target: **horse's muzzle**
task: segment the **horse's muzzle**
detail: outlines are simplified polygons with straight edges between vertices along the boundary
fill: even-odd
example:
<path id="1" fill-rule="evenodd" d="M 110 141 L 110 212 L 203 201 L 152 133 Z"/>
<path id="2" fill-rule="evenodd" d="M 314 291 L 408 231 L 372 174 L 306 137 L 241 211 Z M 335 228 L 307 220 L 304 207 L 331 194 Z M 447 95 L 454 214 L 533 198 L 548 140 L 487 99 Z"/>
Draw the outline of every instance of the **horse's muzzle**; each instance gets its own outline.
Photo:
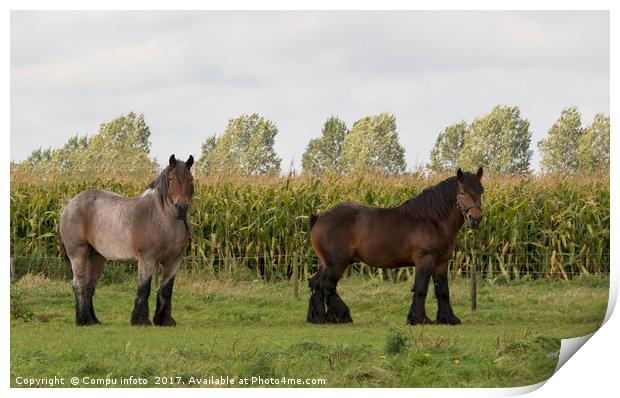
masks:
<path id="1" fill-rule="evenodd" d="M 468 216 L 467 218 L 468 226 L 473 229 L 478 229 L 480 224 L 481 220 L 482 217 L 476 217 Z"/>
<path id="2" fill-rule="evenodd" d="M 187 205 L 174 204 L 175 210 L 175 217 L 180 220 L 186 219 L 187 215 L 188 207 Z"/>

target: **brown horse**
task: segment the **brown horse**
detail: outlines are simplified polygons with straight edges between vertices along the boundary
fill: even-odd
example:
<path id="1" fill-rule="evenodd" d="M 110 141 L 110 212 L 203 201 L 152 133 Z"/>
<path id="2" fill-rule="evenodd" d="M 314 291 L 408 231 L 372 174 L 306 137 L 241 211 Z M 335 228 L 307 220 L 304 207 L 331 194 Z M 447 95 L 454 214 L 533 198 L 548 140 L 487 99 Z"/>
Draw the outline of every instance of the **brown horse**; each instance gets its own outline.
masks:
<path id="1" fill-rule="evenodd" d="M 177 323 L 171 316 L 171 303 L 174 279 L 179 268 L 190 236 L 190 229 L 186 216 L 193 194 L 193 180 L 190 170 L 194 160 L 192 156 L 185 162 L 177 160 L 173 154 L 169 160 L 169 164 L 158 177 L 149 184 L 146 191 L 135 197 L 125 197 L 109 191 L 93 190 L 84 191 L 71 200 L 63 210 L 60 217 L 59 237 L 65 259 L 70 263 L 73 271 L 73 287 L 75 295 L 77 325 L 88 325 L 100 323 L 95 315 L 92 299 L 97 281 L 101 274 L 106 260 L 113 260 L 138 263 L 139 282 L 131 320 L 132 325 L 150 325 L 148 302 L 151 286 L 151 278 L 158 264 L 162 265 L 161 286 L 157 295 L 157 304 L 153 320 L 156 325 L 173 326 Z"/>
<path id="2" fill-rule="evenodd" d="M 307 321 L 311 323 L 347 323 L 352 321 L 349 309 L 336 292 L 337 284 L 346 268 L 354 262 L 359 261 L 380 268 L 392 268 L 410 266 L 416 266 L 412 303 L 407 318 L 409 325 L 431 323 L 425 312 L 425 301 L 431 274 L 433 278 L 435 294 L 438 302 L 437 323 L 456 324 L 462 323 L 455 315 L 449 302 L 448 277 L 448 261 L 453 251 L 457 235 L 465 220 L 470 228 L 478 228 L 482 215 L 481 204 L 483 168 L 479 168 L 476 174 L 464 172 L 459 168 L 456 175 L 445 180 L 394 208 L 377 208 L 354 203 L 343 203 L 318 216 L 311 216 L 310 222 L 312 246 L 320 261 L 319 271 L 308 282 L 312 292 L 309 302 Z"/>

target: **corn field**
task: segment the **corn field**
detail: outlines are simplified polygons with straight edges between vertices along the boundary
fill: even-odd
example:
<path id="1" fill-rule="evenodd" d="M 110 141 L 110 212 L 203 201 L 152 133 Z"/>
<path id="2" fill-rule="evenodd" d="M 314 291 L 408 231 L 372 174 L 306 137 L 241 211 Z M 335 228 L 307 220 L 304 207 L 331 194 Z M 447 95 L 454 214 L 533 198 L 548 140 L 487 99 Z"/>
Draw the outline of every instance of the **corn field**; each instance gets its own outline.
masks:
<path id="1" fill-rule="evenodd" d="M 327 177 L 319 179 L 307 177 L 258 177 L 236 178 L 221 176 L 198 177 L 195 181 L 195 194 L 189 218 L 193 233 L 184 268 L 204 272 L 250 272 L 267 281 L 293 277 L 302 279 L 312 274 L 318 268 L 318 261 L 311 248 L 308 230 L 308 215 L 321 213 L 341 201 L 355 201 L 374 206 L 396 206 L 427 187 L 438 182 L 441 178 L 413 175 L 394 177 Z M 576 274 L 609 273 L 610 217 L 609 177 L 600 177 L 564 177 L 484 178 L 483 219 L 480 230 L 462 229 L 450 265 L 452 274 L 469 274 L 474 263 L 481 276 L 510 278 L 551 276 L 566 279 Z M 61 207 L 79 192 L 91 188 L 107 189 L 126 195 L 137 195 L 143 191 L 149 181 L 122 181 L 107 179 L 84 181 L 61 179 L 39 183 L 15 178 L 11 183 L 10 225 L 11 257 L 26 259 L 31 266 L 39 259 L 55 259 L 60 255 L 56 234 Z M 389 280 L 408 278 L 414 273 L 413 269 L 379 270 L 358 263 L 351 271 Z"/>

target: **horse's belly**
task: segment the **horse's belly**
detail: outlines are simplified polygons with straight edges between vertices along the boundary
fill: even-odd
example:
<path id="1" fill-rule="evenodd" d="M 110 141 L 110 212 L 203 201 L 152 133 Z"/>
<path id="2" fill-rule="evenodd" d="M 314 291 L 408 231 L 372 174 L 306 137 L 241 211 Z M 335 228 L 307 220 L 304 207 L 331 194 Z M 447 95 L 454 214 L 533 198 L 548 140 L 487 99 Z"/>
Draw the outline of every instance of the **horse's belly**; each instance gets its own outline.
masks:
<path id="1" fill-rule="evenodd" d="M 127 227 L 118 228 L 113 225 L 102 225 L 95 232 L 93 231 L 89 237 L 89 242 L 97 252 L 107 259 L 117 261 L 131 261 L 136 259 L 132 236 Z"/>
<path id="2" fill-rule="evenodd" d="M 384 236 L 378 236 L 376 237 L 367 237 L 362 241 L 358 241 L 355 250 L 355 257 L 367 264 L 375 267 L 384 268 L 396 268 L 406 266 L 412 266 L 412 249 L 406 240 L 401 240 L 385 239 Z"/>
<path id="3" fill-rule="evenodd" d="M 364 261 L 365 263 L 374 267 L 388 269 L 406 267 L 413 267 L 414 263 L 408 259 L 378 259 L 372 262 L 372 260 L 368 262 Z"/>
<path id="4" fill-rule="evenodd" d="M 114 242 L 104 241 L 100 241 L 94 240 L 91 244 L 99 254 L 100 254 L 108 260 L 117 261 L 127 261 L 127 262 L 136 260 L 134 251 L 129 240 L 122 240 L 118 239 L 120 240 Z"/>
<path id="5" fill-rule="evenodd" d="M 402 250 L 402 248 L 392 247 L 386 246 L 381 250 L 361 250 L 356 253 L 355 258 L 371 266 L 381 268 L 396 268 L 410 266 L 414 265 L 411 259 L 411 252 L 407 250 Z"/>

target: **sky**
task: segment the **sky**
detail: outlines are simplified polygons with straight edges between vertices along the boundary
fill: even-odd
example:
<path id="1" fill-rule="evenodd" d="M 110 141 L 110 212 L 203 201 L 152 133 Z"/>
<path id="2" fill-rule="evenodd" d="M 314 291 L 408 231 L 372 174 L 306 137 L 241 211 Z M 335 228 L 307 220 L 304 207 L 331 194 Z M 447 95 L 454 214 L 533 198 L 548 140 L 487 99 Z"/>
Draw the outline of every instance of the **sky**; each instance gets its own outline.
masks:
<path id="1" fill-rule="evenodd" d="M 323 123 L 332 115 L 339 116 L 350 128 L 358 118 L 387 111 L 396 115 L 398 132 L 409 169 L 426 164 L 439 131 L 460 120 L 470 121 L 489 112 L 496 105 L 518 106 L 531 125 L 534 170 L 538 168 L 539 156 L 536 146 L 566 106 L 576 106 L 582 111 L 584 125 L 589 124 L 597 112 L 609 113 L 610 83 L 609 55 L 610 41 L 609 15 L 608 11 L 333 11 L 259 12 L 219 11 L 11 11 L 11 123 L 10 144 L 11 160 L 23 161 L 34 148 L 61 147 L 70 136 L 96 133 L 100 125 L 128 112 L 143 113 L 151 131 L 151 154 L 163 165 L 172 152 L 180 158 L 200 155 L 200 146 L 208 136 L 223 133 L 229 119 L 254 111 L 276 123 L 279 129 L 274 148 L 282 158 L 282 170 L 301 169 L 301 157 L 310 139 L 320 136 Z"/>

